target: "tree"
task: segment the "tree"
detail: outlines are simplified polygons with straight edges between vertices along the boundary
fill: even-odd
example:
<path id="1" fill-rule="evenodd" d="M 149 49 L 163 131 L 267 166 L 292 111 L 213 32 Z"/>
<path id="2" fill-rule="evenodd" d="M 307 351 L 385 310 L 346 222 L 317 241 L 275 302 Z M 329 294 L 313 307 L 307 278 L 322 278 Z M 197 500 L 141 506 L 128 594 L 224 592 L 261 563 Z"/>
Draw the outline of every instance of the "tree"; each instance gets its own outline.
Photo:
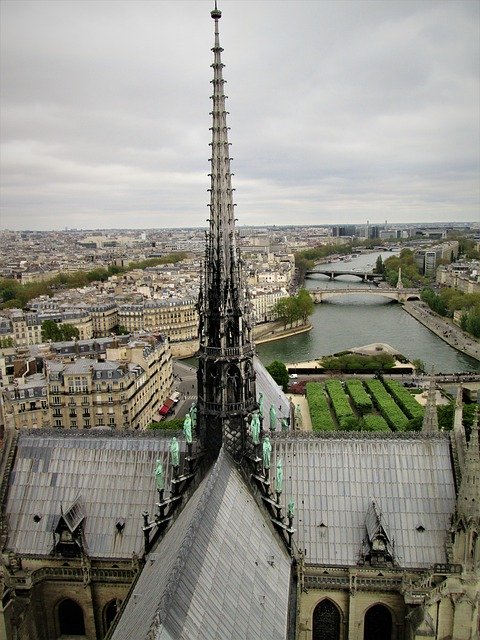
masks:
<path id="1" fill-rule="evenodd" d="M 0 338 L 0 348 L 9 348 L 14 346 L 14 342 L 12 337 L 10 336 L 6 336 L 8 337 Z"/>
<path id="2" fill-rule="evenodd" d="M 63 340 L 71 340 L 80 336 L 78 328 L 66 323 L 64 324 L 60 324 L 59 328 L 61 332 Z"/>
<path id="3" fill-rule="evenodd" d="M 275 303 L 273 310 L 275 317 L 283 322 L 285 329 L 288 323 L 291 327 L 294 322 L 301 320 L 306 324 L 308 316 L 312 314 L 314 309 L 314 304 L 310 294 L 306 289 L 302 289 L 296 296 L 291 296 L 284 298 L 282 298 Z"/>
<path id="4" fill-rule="evenodd" d="M 79 329 L 67 323 L 63 324 L 59 324 L 51 320 L 45 320 L 42 324 L 41 328 L 42 338 L 43 341 L 51 340 L 55 342 L 57 341 L 68 340 L 79 337 Z"/>
<path id="5" fill-rule="evenodd" d="M 273 308 L 273 313 L 277 319 L 283 323 L 285 329 L 289 320 L 288 298 L 282 298 L 276 302 Z"/>
<path id="6" fill-rule="evenodd" d="M 423 360 L 419 359 L 413 359 L 412 361 L 412 365 L 413 365 L 417 373 L 424 374 L 426 373 L 426 368 L 425 363 Z"/>
<path id="7" fill-rule="evenodd" d="M 314 310 L 314 303 L 312 298 L 309 292 L 303 287 L 299 292 L 296 297 L 298 302 L 298 309 L 301 315 L 303 322 L 306 323 L 309 316 L 313 314 Z"/>
<path id="8" fill-rule="evenodd" d="M 376 260 L 376 264 L 374 270 L 375 273 L 379 274 L 383 274 L 385 271 L 385 266 L 381 255 L 379 255 Z"/>
<path id="9" fill-rule="evenodd" d="M 42 322 L 41 329 L 42 340 L 45 341 L 51 340 L 54 341 L 60 341 L 62 338 L 62 333 L 57 323 L 52 320 L 46 320 Z"/>
<path id="10" fill-rule="evenodd" d="M 276 383 L 281 386 L 284 391 L 287 391 L 288 386 L 289 382 L 289 377 L 287 369 L 284 363 L 280 361 L 276 360 L 266 367 L 266 368 Z"/>

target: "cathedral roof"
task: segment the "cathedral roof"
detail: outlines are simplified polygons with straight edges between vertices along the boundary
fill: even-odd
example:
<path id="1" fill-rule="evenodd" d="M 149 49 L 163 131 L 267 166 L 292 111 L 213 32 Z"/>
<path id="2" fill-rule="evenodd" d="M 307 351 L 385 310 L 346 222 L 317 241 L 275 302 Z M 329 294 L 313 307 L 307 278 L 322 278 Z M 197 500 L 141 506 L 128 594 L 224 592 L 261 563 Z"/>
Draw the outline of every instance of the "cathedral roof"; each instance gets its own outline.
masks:
<path id="1" fill-rule="evenodd" d="M 290 416 L 291 407 L 290 402 L 280 386 L 276 384 L 258 357 L 255 356 L 253 360 L 256 377 L 256 386 L 257 392 L 263 394 L 264 402 L 264 407 L 265 429 L 269 430 L 269 412 L 271 404 L 275 407 L 277 419 L 277 431 L 281 430 L 280 422 L 281 418 Z"/>
<path id="2" fill-rule="evenodd" d="M 222 450 L 216 462 L 156 549 L 149 555 L 111 640 L 136 639 L 162 640 L 198 638 L 244 640 L 247 629 L 250 638 L 274 639 L 285 638 L 287 633 L 290 587 L 291 560 L 260 510 L 240 472 L 227 453 Z"/>
<path id="3" fill-rule="evenodd" d="M 296 507 L 294 542 L 304 552 L 306 563 L 351 566 L 359 562 L 369 507 L 373 499 L 388 528 L 389 539 L 394 548 L 395 562 L 401 567 L 416 568 L 429 567 L 435 563 L 446 562 L 445 539 L 456 498 L 448 437 L 442 435 L 404 434 L 400 435 L 360 434 L 333 433 L 309 437 L 301 434 L 272 439 L 272 468 L 278 456 L 282 458 L 285 482 L 284 493 L 285 499 L 294 498 Z"/>
<path id="4" fill-rule="evenodd" d="M 19 438 L 13 470 L 11 474 L 5 510 L 7 515 L 9 530 L 6 546 L 20 554 L 49 554 L 53 546 L 52 533 L 63 510 L 67 511 L 77 499 L 83 504 L 84 516 L 83 527 L 87 553 L 92 557 L 131 558 L 133 552 L 139 554 L 143 553 L 142 512 L 146 509 L 153 509 L 158 498 L 154 478 L 155 462 L 158 456 L 167 459 L 169 439 L 155 432 L 118 434 L 103 430 L 96 431 L 70 430 L 64 432 L 39 430 L 22 433 Z M 126 522 L 120 534 L 115 524 L 120 521 Z M 179 445 L 186 447 L 182 440 Z"/>
<path id="5" fill-rule="evenodd" d="M 272 469 L 278 458 L 282 458 L 284 474 L 283 498 L 286 504 L 291 497 L 295 499 L 294 544 L 305 552 L 306 563 L 354 566 L 360 559 L 368 510 L 373 499 L 386 524 L 396 562 L 401 567 L 421 568 L 446 561 L 444 543 L 456 497 L 448 438 L 442 434 L 406 434 L 396 435 L 331 433 L 319 435 L 296 434 L 285 436 L 278 434 L 272 440 Z M 146 509 L 153 512 L 158 498 L 154 478 L 155 460 L 160 457 L 167 461 L 169 439 L 154 432 L 139 434 L 118 434 L 69 430 L 62 433 L 41 430 L 20 434 L 5 507 L 9 528 L 6 547 L 22 554 L 48 555 L 52 549 L 52 532 L 63 509 L 67 510 L 75 500 L 81 499 L 84 509 L 83 530 L 88 553 L 91 557 L 128 558 L 143 551 L 142 512 Z M 233 529 L 243 523 L 244 502 L 232 503 L 229 518 L 239 520 Z M 255 518 L 263 529 L 264 523 L 255 506 Z M 230 491 L 228 483 L 215 485 L 218 499 L 221 485 Z M 126 521 L 120 534 L 116 525 L 120 521 Z M 185 447 L 184 439 L 179 440 L 181 448 Z M 248 490 L 242 485 L 242 496 Z M 249 526 L 255 528 L 252 516 Z"/>

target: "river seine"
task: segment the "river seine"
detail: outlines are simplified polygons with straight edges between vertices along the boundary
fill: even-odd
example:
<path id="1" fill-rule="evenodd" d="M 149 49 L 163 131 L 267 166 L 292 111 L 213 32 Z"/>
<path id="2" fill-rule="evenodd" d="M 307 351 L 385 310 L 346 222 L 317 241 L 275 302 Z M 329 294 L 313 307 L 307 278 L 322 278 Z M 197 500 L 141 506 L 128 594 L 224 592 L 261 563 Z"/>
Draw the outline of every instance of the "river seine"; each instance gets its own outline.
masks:
<path id="1" fill-rule="evenodd" d="M 257 352 L 264 365 L 276 359 L 289 363 L 304 361 L 376 342 L 389 344 L 409 359 L 421 359 L 429 371 L 433 365 L 436 372 L 479 371 L 480 363 L 452 348 L 403 310 L 400 304 L 376 296 L 368 295 L 368 290 L 375 285 L 363 283 L 355 276 L 343 276 L 332 281 L 320 274 L 306 278 L 305 285 L 308 289 L 323 288 L 347 289 L 361 287 L 366 293 L 337 296 L 316 306 L 311 318 L 312 330 L 304 334 L 257 346 Z M 357 256 L 346 263 L 342 261 L 324 265 L 337 270 L 372 270 L 379 254 L 384 260 L 393 255 L 390 251 Z"/>

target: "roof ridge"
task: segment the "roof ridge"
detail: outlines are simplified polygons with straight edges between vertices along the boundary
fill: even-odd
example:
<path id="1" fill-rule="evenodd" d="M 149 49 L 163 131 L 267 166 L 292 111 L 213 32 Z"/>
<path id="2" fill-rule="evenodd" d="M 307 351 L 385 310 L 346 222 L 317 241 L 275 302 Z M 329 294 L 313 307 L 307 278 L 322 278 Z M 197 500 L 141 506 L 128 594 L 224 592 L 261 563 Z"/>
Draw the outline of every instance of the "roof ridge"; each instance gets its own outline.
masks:
<path id="1" fill-rule="evenodd" d="M 319 440 L 326 439 L 353 440 L 357 439 L 366 440 L 442 440 L 449 438 L 449 432 L 417 432 L 413 431 L 393 432 L 346 431 L 317 431 L 313 432 L 305 431 L 292 431 L 288 432 L 273 432 L 269 433 L 269 437 L 274 440 Z"/>
<path id="2" fill-rule="evenodd" d="M 106 427 L 102 429 L 73 429 L 51 428 L 23 428 L 19 429 L 19 437 L 20 443 L 23 439 L 31 437 L 43 439 L 53 437 L 78 440 L 83 437 L 97 439 L 102 438 L 125 439 L 131 438 L 140 439 L 171 439 L 172 436 L 177 436 L 183 433 L 182 429 L 177 430 L 165 429 L 149 429 L 141 431 L 133 430 L 119 431 Z"/>
<path id="3" fill-rule="evenodd" d="M 190 523 L 180 544 L 177 558 L 173 566 L 164 591 L 159 604 L 155 618 L 152 622 L 150 629 L 157 627 L 158 623 L 162 623 L 166 618 L 170 609 L 172 601 L 180 582 L 180 577 L 187 563 L 191 548 L 197 538 L 196 534 L 201 523 L 206 506 L 217 484 L 221 464 L 226 457 L 222 446 L 219 456 L 214 465 L 211 469 L 201 496 L 196 506 L 191 518 Z"/>

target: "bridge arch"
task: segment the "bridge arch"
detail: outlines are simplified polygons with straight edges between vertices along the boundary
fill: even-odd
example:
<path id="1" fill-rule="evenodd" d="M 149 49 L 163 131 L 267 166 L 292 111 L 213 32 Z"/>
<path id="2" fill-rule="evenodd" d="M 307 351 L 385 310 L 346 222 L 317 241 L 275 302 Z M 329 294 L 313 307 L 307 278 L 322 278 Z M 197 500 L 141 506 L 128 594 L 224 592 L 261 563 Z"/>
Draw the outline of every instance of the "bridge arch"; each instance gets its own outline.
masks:
<path id="1" fill-rule="evenodd" d="M 391 288 L 371 288 L 369 289 L 357 287 L 351 287 L 347 289 L 308 289 L 315 303 L 318 304 L 334 297 L 353 295 L 372 296 L 379 297 L 402 304 L 409 300 L 420 300 L 420 290 L 411 290 Z"/>

